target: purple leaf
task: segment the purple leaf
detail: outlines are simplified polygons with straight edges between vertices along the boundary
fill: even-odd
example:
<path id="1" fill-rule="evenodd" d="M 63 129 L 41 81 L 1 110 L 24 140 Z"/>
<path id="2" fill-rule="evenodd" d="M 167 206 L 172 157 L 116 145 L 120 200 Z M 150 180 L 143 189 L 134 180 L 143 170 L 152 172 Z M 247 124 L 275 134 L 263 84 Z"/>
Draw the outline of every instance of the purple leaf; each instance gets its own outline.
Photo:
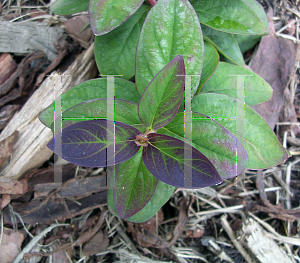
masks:
<path id="1" fill-rule="evenodd" d="M 139 148 L 134 141 L 141 132 L 136 128 L 120 122 L 109 122 L 106 120 L 92 120 L 76 123 L 71 125 L 62 130 L 62 154 L 54 150 L 55 146 L 55 138 L 52 139 L 47 146 L 53 151 L 64 159 L 74 164 L 87 167 L 105 167 L 108 165 L 117 164 L 125 161 L 133 157 L 138 152 Z M 107 146 L 113 149 L 114 139 L 114 135 L 112 131 L 115 123 L 115 156 L 111 156 L 107 159 Z M 107 132 L 109 135 L 109 143 L 107 143 Z M 109 132 L 107 128 L 108 123 L 109 124 Z"/>
<path id="2" fill-rule="evenodd" d="M 165 183 L 178 187 L 191 188 L 200 188 L 218 184 L 222 182 L 222 179 L 213 165 L 207 158 L 196 149 L 190 145 L 182 141 L 166 135 L 152 133 L 148 135 L 148 147 L 144 147 L 143 152 L 143 158 L 145 165 L 154 176 Z M 187 156 L 191 156 L 188 159 Z"/>

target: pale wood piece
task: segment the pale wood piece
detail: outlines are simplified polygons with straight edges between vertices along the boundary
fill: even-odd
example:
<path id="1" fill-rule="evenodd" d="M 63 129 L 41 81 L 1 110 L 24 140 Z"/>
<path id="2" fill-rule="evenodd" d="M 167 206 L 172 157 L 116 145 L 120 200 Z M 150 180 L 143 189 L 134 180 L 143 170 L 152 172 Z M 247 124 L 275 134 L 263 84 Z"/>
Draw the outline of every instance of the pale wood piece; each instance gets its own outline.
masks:
<path id="1" fill-rule="evenodd" d="M 0 53 L 5 53 L 28 54 L 36 50 L 44 52 L 47 56 L 50 61 L 54 60 L 57 55 L 57 52 L 53 44 L 55 42 L 61 37 L 65 38 L 68 36 L 64 33 L 65 31 L 63 29 L 46 26 L 44 24 L 35 22 L 21 22 L 11 23 L 13 22 L 0 21 Z"/>
<path id="2" fill-rule="evenodd" d="M 1 171 L 1 176 L 18 178 L 28 171 L 41 165 L 50 158 L 53 153 L 46 146 L 47 144 L 53 137 L 52 131 L 41 123 L 38 118 L 40 112 L 51 104 L 54 100 L 54 83 L 56 88 L 62 87 L 62 93 L 77 85 L 89 79 L 94 78 L 97 74 L 96 64 L 94 58 L 94 43 L 83 54 L 79 55 L 69 68 L 62 74 L 69 75 L 62 77 L 62 82 L 58 81 L 54 82 L 54 77 L 48 76 L 30 98 L 19 112 L 10 121 L 0 135 L 0 141 L 10 136 L 13 132 L 17 130 L 19 131 L 19 135 L 14 145 L 14 150 L 11 156 L 9 164 Z"/>
<path id="3" fill-rule="evenodd" d="M 280 262 L 291 263 L 293 262 L 283 250 L 277 244 L 273 239 L 269 237 L 269 233 L 264 230 L 260 225 L 251 218 L 250 218 L 243 224 L 242 231 L 242 236 L 245 240 L 246 245 L 248 248 L 260 263 Z"/>

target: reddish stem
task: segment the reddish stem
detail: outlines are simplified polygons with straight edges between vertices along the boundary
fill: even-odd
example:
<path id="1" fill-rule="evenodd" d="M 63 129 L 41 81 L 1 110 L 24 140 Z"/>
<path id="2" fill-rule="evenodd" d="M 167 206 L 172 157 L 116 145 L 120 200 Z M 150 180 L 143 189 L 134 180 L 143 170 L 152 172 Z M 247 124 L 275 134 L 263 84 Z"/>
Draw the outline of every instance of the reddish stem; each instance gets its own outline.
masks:
<path id="1" fill-rule="evenodd" d="M 156 2 L 156 0 L 148 0 L 149 4 L 152 6 L 154 6 Z"/>

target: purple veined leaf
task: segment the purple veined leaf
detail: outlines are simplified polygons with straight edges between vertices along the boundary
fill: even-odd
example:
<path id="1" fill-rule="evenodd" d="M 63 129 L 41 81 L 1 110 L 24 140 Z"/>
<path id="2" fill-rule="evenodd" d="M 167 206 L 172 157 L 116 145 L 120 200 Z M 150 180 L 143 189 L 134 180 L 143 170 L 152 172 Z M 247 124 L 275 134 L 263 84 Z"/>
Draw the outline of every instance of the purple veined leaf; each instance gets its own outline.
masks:
<path id="1" fill-rule="evenodd" d="M 138 212 L 143 209 L 152 197 L 154 192 L 155 192 L 158 181 L 150 172 L 146 167 L 143 161 L 142 157 L 142 153 L 143 147 L 139 147 L 139 152 L 135 156 L 128 160 L 116 166 L 116 170 L 114 183 L 113 194 L 115 206 L 118 214 L 121 218 L 125 219 L 130 217 Z"/>
<path id="2" fill-rule="evenodd" d="M 133 157 L 138 152 L 139 148 L 134 141 L 137 135 L 141 133 L 139 130 L 129 125 L 119 122 L 114 122 L 115 125 L 115 156 L 107 158 L 107 148 L 114 143 L 112 140 L 107 146 L 107 134 L 109 131 L 109 137 L 114 139 L 114 135 L 111 129 L 107 131 L 108 120 L 91 120 L 77 123 L 71 125 L 62 130 L 62 155 L 54 151 L 55 143 L 55 137 L 47 144 L 48 148 L 58 154 L 64 159 L 74 164 L 87 167 L 106 167 L 108 163 L 113 163 L 113 160 L 117 164 L 125 161 Z M 113 123 L 109 123 L 111 126 L 113 129 Z M 115 160 L 111 159 L 115 157 Z"/>
<path id="3" fill-rule="evenodd" d="M 195 148 L 182 141 L 166 135 L 152 133 L 148 135 L 148 147 L 144 147 L 143 152 L 143 159 L 146 167 L 156 178 L 170 185 L 178 187 L 186 187 L 186 183 L 185 180 L 189 180 L 188 184 L 193 188 L 201 188 L 218 184 L 222 182 L 222 180 L 216 169 L 208 159 Z M 184 148 L 190 149 L 192 158 L 188 160 L 184 158 Z M 187 174 L 185 167 L 187 166 Z"/>
<path id="4" fill-rule="evenodd" d="M 205 115 L 193 111 L 192 130 L 192 145 L 209 159 L 217 170 L 222 179 L 228 179 L 236 176 L 242 173 L 246 166 L 248 160 L 248 156 L 244 147 L 230 131 L 213 119 Z M 184 131 L 185 113 L 179 111 L 172 121 L 167 125 L 158 131 L 158 133 L 171 136 L 184 141 L 185 129 Z M 227 119 L 222 121 L 228 121 Z"/>
<path id="5" fill-rule="evenodd" d="M 185 71 L 184 60 L 182 56 L 178 55 L 165 66 L 152 80 L 144 91 L 140 99 L 138 106 L 138 111 L 139 117 L 144 125 L 149 129 L 156 130 L 166 125 L 173 119 L 177 112 L 183 98 L 184 92 L 185 77 L 181 75 L 185 75 Z"/>
<path id="6" fill-rule="evenodd" d="M 91 28 L 94 34 L 98 36 L 105 34 L 111 31 L 126 21 L 132 15 L 137 11 L 144 1 L 145 0 L 126 0 L 128 1 L 120 0 L 90 0 L 89 5 L 89 12 L 90 22 Z"/>

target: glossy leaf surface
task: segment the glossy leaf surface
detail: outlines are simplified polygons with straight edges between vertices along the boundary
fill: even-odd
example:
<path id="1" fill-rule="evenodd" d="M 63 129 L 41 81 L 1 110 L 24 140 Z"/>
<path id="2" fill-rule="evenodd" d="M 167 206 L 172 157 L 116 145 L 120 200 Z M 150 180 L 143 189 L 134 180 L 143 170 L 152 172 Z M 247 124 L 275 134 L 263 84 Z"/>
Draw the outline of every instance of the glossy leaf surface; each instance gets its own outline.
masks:
<path id="1" fill-rule="evenodd" d="M 109 133 L 111 138 L 114 138 L 114 133 L 107 130 L 107 120 L 91 120 L 77 123 L 71 125 L 62 130 L 62 158 L 74 164 L 87 167 L 106 167 L 108 162 L 113 163 L 113 157 L 107 157 L 107 148 L 114 143 L 113 141 L 107 143 L 107 133 Z M 140 131 L 126 124 L 115 122 L 115 163 L 116 164 L 123 162 L 133 157 L 137 153 L 139 149 L 134 141 L 137 135 L 141 133 Z M 54 138 L 46 145 L 54 152 L 55 139 Z"/>
<path id="2" fill-rule="evenodd" d="M 224 56 L 232 62 L 236 64 L 243 65 L 244 65 L 244 60 L 238 44 L 236 40 L 232 34 L 222 32 L 211 28 L 204 25 L 202 25 L 203 34 L 205 38 L 204 39 L 214 45 L 217 50 Z"/>
<path id="3" fill-rule="evenodd" d="M 164 183 L 163 182 L 158 180 L 158 182 L 155 190 L 153 195 L 149 201 L 144 208 L 143 208 L 138 212 L 125 220 L 136 223 L 142 223 L 148 220 L 153 217 L 164 204 L 169 200 L 173 193 L 175 189 L 175 187 Z M 109 189 L 108 192 L 107 202 L 109 209 L 114 215 L 119 216 L 114 203 L 113 193 L 113 189 Z"/>
<path id="4" fill-rule="evenodd" d="M 89 0 L 57 0 L 51 5 L 50 10 L 50 11 L 58 15 L 68 15 L 84 11 L 88 10 L 89 2 Z"/>
<path id="5" fill-rule="evenodd" d="M 188 188 L 200 188 L 218 184 L 222 182 L 222 179 L 213 165 L 206 157 L 193 147 L 191 147 L 191 155 L 192 159 L 189 160 L 184 157 L 184 148 L 190 149 L 188 145 L 182 141 L 166 135 L 152 133 L 148 135 L 148 147 L 144 147 L 143 152 L 143 159 L 146 166 L 151 173 L 158 179 L 168 184 L 178 187 L 185 187 L 185 180 L 188 180 L 191 187 Z M 184 168 L 186 166 L 191 173 L 187 173 Z"/>
<path id="6" fill-rule="evenodd" d="M 121 0 L 90 0 L 89 5 L 89 12 L 90 22 L 92 30 L 95 35 L 101 35 L 106 34 L 126 21 L 129 17 L 135 13 L 145 0 L 129 0 L 125 1 Z"/>
<path id="7" fill-rule="evenodd" d="M 272 96 L 273 91 L 270 85 L 262 78 L 251 70 L 244 67 L 238 66 L 228 63 L 224 62 L 220 62 L 215 73 L 203 87 L 200 92 L 201 93 L 212 92 L 226 95 L 237 98 L 237 77 L 231 75 L 253 75 L 248 77 L 244 77 L 244 85 L 245 103 L 251 106 L 257 104 L 259 104 L 270 99 Z"/>
<path id="8" fill-rule="evenodd" d="M 176 76 L 179 75 L 185 75 L 185 71 L 184 62 L 182 56 L 178 55 L 159 72 L 150 83 L 145 90 L 142 95 L 139 102 L 138 107 L 138 114 L 141 120 L 147 128 L 155 130 L 164 126 L 169 123 L 176 114 L 183 98 L 184 92 L 185 76 Z"/>
<path id="9" fill-rule="evenodd" d="M 142 94 L 145 89 L 156 74 L 172 60 L 176 55 L 182 55 L 185 63 L 186 74 L 201 74 L 203 59 L 203 41 L 201 27 L 197 16 L 194 10 L 188 0 L 159 0 L 151 9 L 147 16 L 143 26 L 138 44 L 136 58 L 136 82 L 139 94 Z M 193 93 L 195 93 L 200 81 L 200 77 L 195 76 L 192 81 Z"/>
<path id="10" fill-rule="evenodd" d="M 234 177 L 240 174 L 244 171 L 246 163 L 248 159 L 247 154 L 243 146 L 230 131 L 211 118 L 193 111 L 192 128 L 192 138 L 193 146 L 208 158 L 212 163 L 222 178 L 222 179 L 226 179 Z M 160 133 L 171 136 L 184 141 L 184 112 L 179 112 L 172 121 L 172 122 L 158 131 Z M 238 149 L 238 153 L 243 153 L 243 156 L 236 156 L 237 151 Z"/>
<path id="11" fill-rule="evenodd" d="M 203 69 L 202 71 L 200 83 L 197 92 L 198 92 L 214 73 L 219 63 L 219 55 L 217 51 L 211 43 L 205 41 L 204 43 L 205 49 L 203 65 Z"/>
<path id="12" fill-rule="evenodd" d="M 85 101 L 97 98 L 106 98 L 107 94 L 107 78 L 98 78 L 100 79 L 95 79 L 84 82 L 74 87 L 66 92 L 62 94 L 61 102 L 62 106 L 62 112 L 66 111 L 69 108 Z M 122 79 L 114 78 L 115 98 L 120 99 L 126 100 L 137 103 L 139 102 L 140 97 L 137 92 L 135 84 L 131 82 Z M 50 128 L 54 120 L 54 103 L 53 103 L 42 111 L 39 117 L 40 121 L 46 126 Z"/>
<path id="13" fill-rule="evenodd" d="M 132 216 L 145 207 L 145 206 L 151 198 L 156 188 L 158 180 L 153 176 L 145 166 L 142 157 L 142 147 L 139 147 L 139 152 L 135 156 L 128 160 L 116 166 L 116 173 L 113 192 L 114 197 L 114 201 L 118 214 L 121 218 L 125 219 Z"/>
<path id="14" fill-rule="evenodd" d="M 190 1 L 198 15 L 200 22 L 205 25 L 224 32 L 236 34 L 265 34 L 265 28 L 263 22 L 257 15 L 249 6 L 248 4 L 245 4 L 243 0 L 229 0 L 225 1 L 221 0 L 210 1 L 204 0 L 192 0 Z M 252 1 L 255 2 L 255 0 L 247 0 L 250 5 Z"/>
<path id="15" fill-rule="evenodd" d="M 138 41 L 142 25 L 148 12 L 150 7 L 142 5 L 137 12 L 130 17 L 127 21 L 118 27 L 107 34 L 95 37 L 95 57 L 97 65 L 99 72 L 103 75 L 118 75 L 123 74 L 122 78 L 127 79 L 132 78 L 135 74 L 135 55 Z"/>
<path id="16" fill-rule="evenodd" d="M 261 39 L 262 35 L 234 35 L 234 36 L 238 43 L 240 47 L 241 52 L 243 53 L 250 49 Z M 263 23 L 265 27 L 266 32 L 263 34 L 267 34 L 269 33 L 267 16 L 263 8 L 257 1 L 247 0 L 243 0 L 243 2 L 249 6 L 256 14 L 261 20 Z"/>
<path id="17" fill-rule="evenodd" d="M 107 119 L 107 99 L 94 99 L 92 100 L 86 101 L 76 105 L 70 108 L 62 114 L 63 119 L 62 124 L 62 129 L 72 124 L 91 119 Z M 120 122 L 130 125 L 138 129 L 144 133 L 144 126 L 141 122 L 138 116 L 137 111 L 137 104 L 131 102 L 118 99 L 114 99 L 114 120 Z"/>
<path id="18" fill-rule="evenodd" d="M 279 142 L 275 134 L 261 116 L 247 105 L 245 105 L 244 132 L 244 138 L 237 137 L 242 144 L 245 139 L 245 146 L 248 156 L 248 161 L 245 168 L 254 169 L 262 169 L 277 165 L 285 161 L 288 157 L 288 153 Z M 217 117 L 222 120 L 216 120 L 234 134 L 237 130 L 236 123 L 237 99 L 222 94 L 210 93 L 198 94 L 193 99 L 193 110 L 212 117 Z"/>

